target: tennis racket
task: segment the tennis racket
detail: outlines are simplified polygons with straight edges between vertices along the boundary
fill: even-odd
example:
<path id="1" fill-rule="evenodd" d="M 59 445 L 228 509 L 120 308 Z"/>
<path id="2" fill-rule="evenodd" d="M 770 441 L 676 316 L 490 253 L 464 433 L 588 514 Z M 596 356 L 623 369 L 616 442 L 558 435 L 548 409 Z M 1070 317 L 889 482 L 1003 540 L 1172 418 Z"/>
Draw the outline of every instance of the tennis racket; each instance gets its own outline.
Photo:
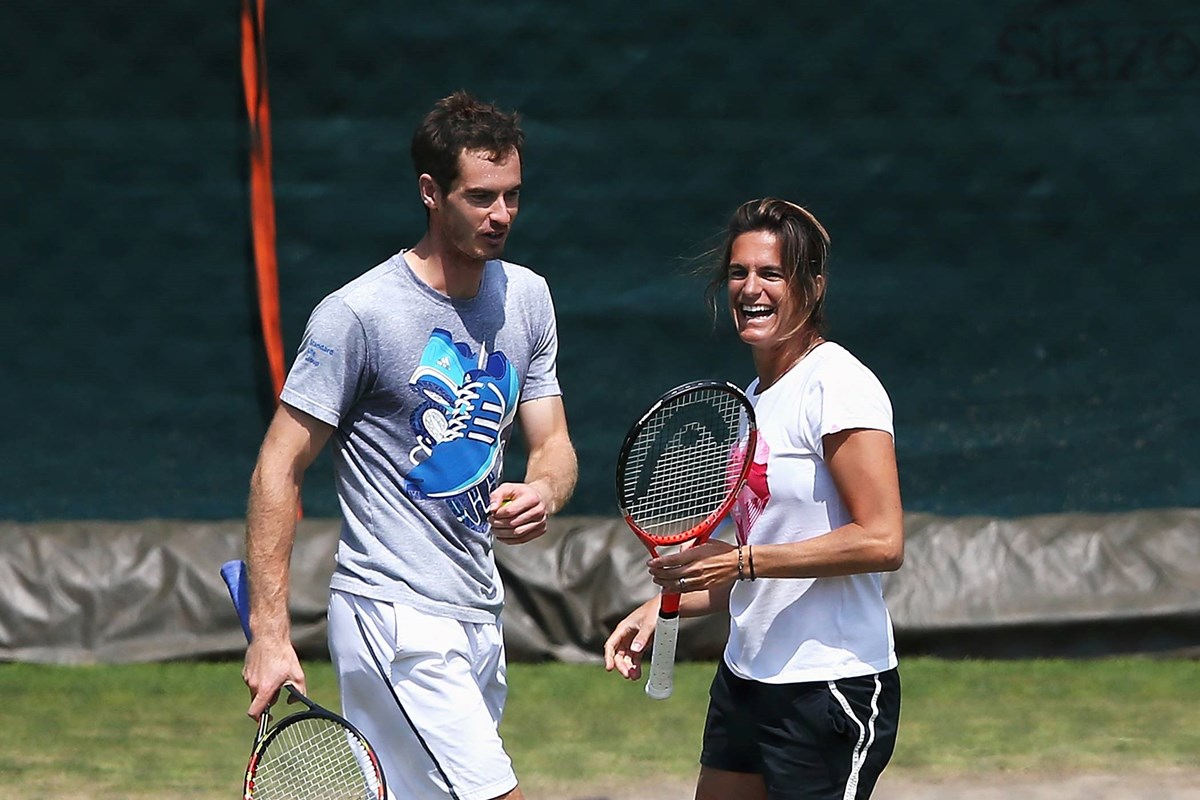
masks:
<path id="1" fill-rule="evenodd" d="M 731 508 L 748 474 L 757 437 L 754 411 L 746 395 L 734 385 L 719 381 L 700 381 L 682 385 L 661 396 L 630 429 L 618 455 L 616 477 L 618 503 L 628 525 L 656 558 L 660 547 L 704 542 Z M 679 617 L 680 594 L 663 591 L 645 693 L 655 699 L 666 699 L 672 692 Z"/>
<path id="2" fill-rule="evenodd" d="M 245 775 L 243 800 L 386 800 L 387 792 L 381 766 L 372 746 L 357 729 L 341 716 L 313 702 L 290 685 L 284 685 L 291 697 L 305 706 L 304 710 L 286 717 L 272 726 L 269 708 L 262 713 Z M 244 561 L 237 560 L 224 563 L 221 570 L 248 641 L 250 637 L 248 583 Z"/>

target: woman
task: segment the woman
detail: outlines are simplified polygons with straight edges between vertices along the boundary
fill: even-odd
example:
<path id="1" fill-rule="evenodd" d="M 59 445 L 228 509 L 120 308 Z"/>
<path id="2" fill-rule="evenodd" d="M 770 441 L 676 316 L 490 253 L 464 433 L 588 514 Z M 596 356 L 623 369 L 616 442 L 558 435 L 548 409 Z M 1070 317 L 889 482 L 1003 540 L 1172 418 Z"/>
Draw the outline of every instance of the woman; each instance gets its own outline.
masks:
<path id="1" fill-rule="evenodd" d="M 900 688 L 891 622 L 883 600 L 880 573 L 897 569 L 903 560 L 902 511 L 893 439 L 891 403 L 879 380 L 847 350 L 823 337 L 828 234 L 812 214 L 791 202 L 769 198 L 742 204 L 729 223 L 723 253 L 706 293 L 713 307 L 723 285 L 738 336 L 750 347 L 757 375 L 746 391 L 754 404 L 761 434 L 749 480 L 733 510 L 738 544 L 713 541 L 648 562 L 653 581 L 666 590 L 683 592 L 682 617 L 729 611 L 731 633 L 711 689 L 696 800 L 774 798 L 868 798 L 893 751 L 899 714 Z M 659 598 L 655 597 L 624 618 L 605 643 L 605 666 L 634 681 L 640 677 L 642 655 L 654 634 Z"/>

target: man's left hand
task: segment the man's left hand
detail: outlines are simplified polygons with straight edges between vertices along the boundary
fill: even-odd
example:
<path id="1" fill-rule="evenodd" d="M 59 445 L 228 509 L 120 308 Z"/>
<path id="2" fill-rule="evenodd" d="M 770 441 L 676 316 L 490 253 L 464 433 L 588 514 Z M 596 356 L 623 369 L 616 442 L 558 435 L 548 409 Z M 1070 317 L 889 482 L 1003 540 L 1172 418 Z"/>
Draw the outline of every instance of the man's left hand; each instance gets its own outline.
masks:
<path id="1" fill-rule="evenodd" d="M 490 496 L 489 516 L 493 533 L 497 541 L 509 544 L 521 544 L 540 537 L 547 531 L 548 510 L 541 494 L 531 485 L 523 483 L 505 483 L 499 485 Z"/>

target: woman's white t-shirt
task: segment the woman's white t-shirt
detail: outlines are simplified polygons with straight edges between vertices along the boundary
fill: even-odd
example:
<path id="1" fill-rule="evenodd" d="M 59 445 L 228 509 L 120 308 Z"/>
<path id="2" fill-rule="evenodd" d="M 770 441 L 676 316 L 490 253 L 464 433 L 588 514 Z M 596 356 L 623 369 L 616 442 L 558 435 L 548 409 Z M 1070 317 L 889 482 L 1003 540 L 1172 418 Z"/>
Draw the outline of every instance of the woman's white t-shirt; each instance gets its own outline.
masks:
<path id="1" fill-rule="evenodd" d="M 757 379 L 747 391 L 755 407 L 759 436 L 750 476 L 732 511 L 739 541 L 753 545 L 793 542 L 820 536 L 851 521 L 824 459 L 824 436 L 849 429 L 876 429 L 894 435 L 891 403 L 881 383 L 871 371 L 840 345 L 828 341 L 815 348 L 773 385 L 759 393 Z M 731 630 L 724 657 L 732 672 L 743 678 L 769 683 L 823 681 L 874 674 L 897 666 L 891 620 L 883 599 L 881 575 L 871 573 L 837 577 L 769 579 L 735 582 L 730 597 Z"/>

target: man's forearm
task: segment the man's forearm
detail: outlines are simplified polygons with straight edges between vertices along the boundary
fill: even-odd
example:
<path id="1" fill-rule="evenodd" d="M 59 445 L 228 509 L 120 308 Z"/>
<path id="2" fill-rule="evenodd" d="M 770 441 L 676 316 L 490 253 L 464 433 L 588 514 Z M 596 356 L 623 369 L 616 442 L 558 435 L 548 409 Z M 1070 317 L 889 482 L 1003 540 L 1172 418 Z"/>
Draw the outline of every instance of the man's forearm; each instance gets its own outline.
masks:
<path id="1" fill-rule="evenodd" d="M 577 481 L 578 469 L 576 454 L 569 438 L 564 436 L 546 443 L 529 457 L 525 482 L 538 489 L 549 514 L 557 513 L 571 497 Z"/>
<path id="2" fill-rule="evenodd" d="M 299 512 L 299 487 L 291 482 L 267 479 L 257 471 L 251 483 L 247 517 L 246 547 L 250 581 L 250 624 L 255 638 L 289 641 L 290 637 L 290 620 L 288 604 L 290 563 Z"/>

